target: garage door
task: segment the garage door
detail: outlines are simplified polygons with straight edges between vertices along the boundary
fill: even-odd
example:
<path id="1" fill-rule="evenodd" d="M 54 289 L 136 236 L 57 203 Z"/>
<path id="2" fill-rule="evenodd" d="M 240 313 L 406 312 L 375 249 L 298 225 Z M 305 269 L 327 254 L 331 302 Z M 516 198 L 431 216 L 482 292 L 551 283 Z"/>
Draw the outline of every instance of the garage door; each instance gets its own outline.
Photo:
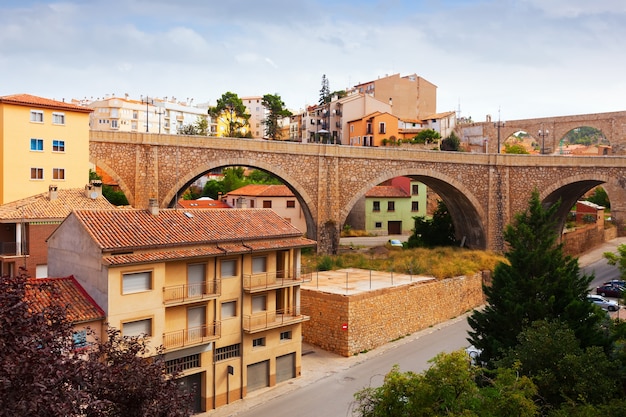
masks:
<path id="1" fill-rule="evenodd" d="M 247 365 L 247 392 L 251 392 L 258 389 L 269 386 L 269 361 L 265 361 L 254 364 Z"/>
<path id="2" fill-rule="evenodd" d="M 286 355 L 280 356 L 276 358 L 276 381 L 277 383 L 285 381 L 291 379 L 295 377 L 295 353 L 291 353 Z"/>
<path id="3" fill-rule="evenodd" d="M 388 234 L 402 234 L 402 222 L 400 221 L 388 221 Z"/>

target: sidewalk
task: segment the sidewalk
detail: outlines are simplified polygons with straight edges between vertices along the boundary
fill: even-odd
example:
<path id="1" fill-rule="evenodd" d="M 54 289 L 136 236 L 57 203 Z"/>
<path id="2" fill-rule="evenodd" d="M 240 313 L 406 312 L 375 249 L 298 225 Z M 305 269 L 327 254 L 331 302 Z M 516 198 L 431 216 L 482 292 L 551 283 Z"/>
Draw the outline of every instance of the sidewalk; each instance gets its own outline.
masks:
<path id="1" fill-rule="evenodd" d="M 203 417 L 232 417 L 251 409 L 260 404 L 310 384 L 344 370 L 395 347 L 401 344 L 407 343 L 441 328 L 467 318 L 469 313 L 415 333 L 402 339 L 387 344 L 363 354 L 349 357 L 344 357 L 321 349 L 303 342 L 302 351 L 302 376 L 277 385 L 273 387 L 264 388 L 250 393 L 243 399 L 234 401 L 230 404 L 196 415 Z M 587 266 L 601 259 L 604 252 L 617 252 L 617 246 L 626 243 L 626 237 L 620 237 L 607 242 L 593 249 L 578 256 L 580 267 Z"/>

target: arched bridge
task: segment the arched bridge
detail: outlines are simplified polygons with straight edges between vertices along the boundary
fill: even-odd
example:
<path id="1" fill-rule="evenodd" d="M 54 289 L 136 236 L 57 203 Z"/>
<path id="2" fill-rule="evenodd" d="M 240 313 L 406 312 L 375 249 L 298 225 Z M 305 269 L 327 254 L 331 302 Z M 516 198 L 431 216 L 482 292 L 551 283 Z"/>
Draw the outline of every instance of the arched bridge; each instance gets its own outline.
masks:
<path id="1" fill-rule="evenodd" d="M 357 147 L 244 139 L 92 131 L 90 135 L 90 160 L 114 178 L 134 207 L 147 207 L 150 199 L 156 199 L 160 207 L 172 206 L 177 195 L 196 179 L 214 168 L 230 166 L 248 166 L 266 171 L 280 178 L 296 195 L 305 213 L 309 237 L 318 241 L 318 252 L 334 253 L 338 246 L 340 229 L 353 206 L 372 187 L 388 179 L 399 176 L 407 176 L 422 182 L 439 194 L 450 210 L 458 237 L 470 247 L 503 251 L 502 230 L 517 212 L 525 209 L 532 190 L 536 187 L 544 203 L 553 203 L 561 199 L 560 218 L 563 225 L 570 209 L 585 192 L 602 183 L 611 199 L 611 213 L 621 231 L 626 217 L 626 157 L 611 156 L 597 157 L 571 157 L 540 155 L 485 154 L 415 150 L 409 148 Z"/>

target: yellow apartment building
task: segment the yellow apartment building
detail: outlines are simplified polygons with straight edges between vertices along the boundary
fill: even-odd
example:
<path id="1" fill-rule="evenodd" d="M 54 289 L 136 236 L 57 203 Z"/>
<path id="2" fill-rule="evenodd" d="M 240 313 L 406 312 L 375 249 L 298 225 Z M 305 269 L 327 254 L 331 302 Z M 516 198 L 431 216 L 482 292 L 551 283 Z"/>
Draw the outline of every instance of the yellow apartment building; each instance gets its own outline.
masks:
<path id="1" fill-rule="evenodd" d="M 354 120 L 348 122 L 349 139 L 349 143 L 356 146 L 384 146 L 383 140 L 390 140 L 396 141 L 400 139 L 398 118 L 390 113 L 377 111 L 358 119 Z"/>
<path id="2" fill-rule="evenodd" d="M 51 184 L 64 188 L 81 188 L 89 181 L 89 116 L 91 109 L 73 104 L 25 94 L 0 96 L 0 205 L 36 194 L 46 192 Z"/>
<path id="3" fill-rule="evenodd" d="M 154 201 L 148 210 L 125 209 L 72 212 L 48 239 L 48 271 L 55 276 L 69 275 L 68 270 L 105 312 L 109 325 L 121 329 L 123 336 L 147 334 L 153 347 L 163 346 L 168 368 L 182 370 L 181 385 L 191 388 L 197 387 L 194 407 L 197 412 L 213 409 L 245 397 L 249 392 L 300 376 L 302 347 L 302 323 L 310 318 L 300 313 L 300 285 L 311 277 L 301 271 L 301 248 L 314 246 L 315 242 L 303 237 L 300 231 L 269 209 L 198 209 L 192 210 L 158 209 Z"/>

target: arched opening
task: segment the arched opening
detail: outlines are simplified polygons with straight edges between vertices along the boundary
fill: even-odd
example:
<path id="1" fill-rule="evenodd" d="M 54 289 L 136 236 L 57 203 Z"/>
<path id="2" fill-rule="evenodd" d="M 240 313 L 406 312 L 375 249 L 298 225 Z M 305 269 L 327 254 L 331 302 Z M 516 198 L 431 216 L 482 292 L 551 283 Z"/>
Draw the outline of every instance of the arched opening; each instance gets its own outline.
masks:
<path id="1" fill-rule="evenodd" d="M 570 130 L 560 139 L 556 153 L 563 155 L 586 156 L 599 156 L 612 154 L 611 145 L 602 131 L 596 128 L 587 126 L 582 126 Z"/>

